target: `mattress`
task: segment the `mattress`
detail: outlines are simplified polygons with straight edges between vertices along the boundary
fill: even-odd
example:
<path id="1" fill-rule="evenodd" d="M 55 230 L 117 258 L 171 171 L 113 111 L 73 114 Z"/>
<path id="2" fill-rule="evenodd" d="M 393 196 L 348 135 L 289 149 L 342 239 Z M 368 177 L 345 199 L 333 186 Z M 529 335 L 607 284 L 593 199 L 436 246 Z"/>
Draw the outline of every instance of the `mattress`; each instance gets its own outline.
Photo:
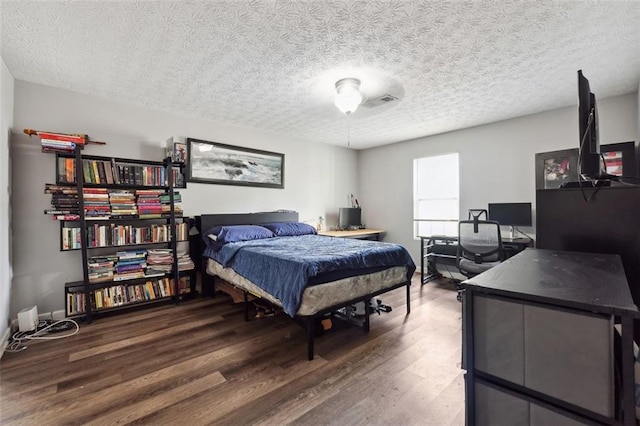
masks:
<path id="1" fill-rule="evenodd" d="M 306 287 L 302 295 L 300 306 L 295 314 L 301 316 L 311 316 L 327 308 L 339 306 L 356 299 L 392 288 L 407 282 L 408 266 L 394 266 L 382 270 L 344 278 L 328 282 Z M 282 307 L 282 302 L 258 286 L 229 267 L 224 267 L 216 261 L 210 258 L 207 261 L 207 273 L 218 277 L 248 292 Z"/>
<path id="2" fill-rule="evenodd" d="M 287 236 L 228 243 L 215 250 L 208 248 L 204 255 L 216 261 L 225 268 L 231 268 L 240 275 L 278 299 L 285 312 L 293 317 L 299 310 L 303 292 L 308 287 L 328 282 L 338 281 L 353 276 L 365 276 L 396 266 L 404 266 L 406 272 L 404 282 L 409 281 L 415 269 L 415 265 L 404 247 L 390 243 L 326 237 L 314 235 Z"/>

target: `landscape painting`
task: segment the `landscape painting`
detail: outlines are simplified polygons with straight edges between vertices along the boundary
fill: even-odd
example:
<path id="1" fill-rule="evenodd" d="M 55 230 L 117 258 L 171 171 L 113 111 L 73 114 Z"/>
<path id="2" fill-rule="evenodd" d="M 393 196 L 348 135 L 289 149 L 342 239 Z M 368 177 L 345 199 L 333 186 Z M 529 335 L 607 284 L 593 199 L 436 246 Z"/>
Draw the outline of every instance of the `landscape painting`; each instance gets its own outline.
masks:
<path id="1" fill-rule="evenodd" d="M 188 170 L 187 177 L 190 182 L 194 182 L 233 185 L 256 186 L 274 188 L 284 188 L 284 154 L 277 153 L 188 138 Z"/>

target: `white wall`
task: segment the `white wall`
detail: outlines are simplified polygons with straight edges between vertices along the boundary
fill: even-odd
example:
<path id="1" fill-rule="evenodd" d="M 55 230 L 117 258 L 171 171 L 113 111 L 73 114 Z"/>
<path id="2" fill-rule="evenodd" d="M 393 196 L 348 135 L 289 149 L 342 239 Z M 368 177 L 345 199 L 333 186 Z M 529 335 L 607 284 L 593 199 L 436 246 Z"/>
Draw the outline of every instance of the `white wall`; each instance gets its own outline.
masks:
<path id="1" fill-rule="evenodd" d="M 577 108 L 571 107 L 467 129 L 361 151 L 358 157 L 358 179 L 364 222 L 368 226 L 387 230 L 386 240 L 402 244 L 410 250 L 415 262 L 419 264 L 419 242 L 413 239 L 413 159 L 427 156 L 456 152 L 460 153 L 460 217 L 466 219 L 468 208 L 485 208 L 489 202 L 535 202 L 535 180 L 534 159 L 536 153 L 578 147 Z M 635 140 L 638 117 L 638 107 L 635 93 L 607 99 L 598 99 L 601 144 Z M 522 228 L 526 232 L 535 232 L 530 228 Z"/>
<path id="2" fill-rule="evenodd" d="M 10 207 L 9 200 L 10 196 L 9 163 L 9 140 L 13 123 L 14 89 L 14 79 L 0 56 L 0 344 L 8 329 L 10 304 L 12 271 L 10 255 Z"/>
<path id="3" fill-rule="evenodd" d="M 172 135 L 189 137 L 285 153 L 285 189 L 277 189 L 189 183 L 188 188 L 182 191 L 184 214 L 190 216 L 205 213 L 248 212 L 281 209 L 298 210 L 301 220 L 316 224 L 319 216 L 326 216 L 329 223 L 335 220 L 338 208 L 344 205 L 346 193 L 357 193 L 356 152 L 348 149 L 264 134 L 257 130 L 236 127 L 191 117 L 157 111 L 28 83 L 15 81 L 15 129 L 27 128 L 72 133 L 86 133 L 93 139 L 107 141 L 107 146 L 88 145 L 84 152 L 88 154 L 157 160 L 162 160 L 165 139 Z M 64 309 L 64 282 L 82 279 L 80 252 L 59 252 L 59 225 L 42 213 L 49 205 L 51 198 L 43 193 L 45 183 L 55 181 L 55 156 L 39 152 L 38 139 L 14 132 L 13 144 L 14 244 L 14 289 L 11 307 L 12 315 L 24 307 L 37 304 L 39 313 Z"/>

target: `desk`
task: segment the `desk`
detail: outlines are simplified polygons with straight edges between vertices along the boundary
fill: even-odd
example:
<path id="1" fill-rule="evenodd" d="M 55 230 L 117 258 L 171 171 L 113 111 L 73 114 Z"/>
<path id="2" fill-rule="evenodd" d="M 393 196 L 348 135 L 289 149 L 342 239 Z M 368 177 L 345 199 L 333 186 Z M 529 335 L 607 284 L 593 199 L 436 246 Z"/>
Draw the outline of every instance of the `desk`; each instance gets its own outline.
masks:
<path id="1" fill-rule="evenodd" d="M 328 230 L 322 231 L 318 231 L 318 235 L 334 237 L 343 238 L 365 239 L 378 241 L 382 239 L 383 235 L 386 231 L 377 229 L 357 229 L 359 230 L 329 231 Z"/>
<path id="2" fill-rule="evenodd" d="M 436 267 L 436 263 L 441 263 L 447 268 L 451 267 L 455 272 L 459 272 L 457 268 L 457 248 L 458 236 L 421 236 L 421 285 L 441 276 Z M 503 248 L 506 259 L 520 252 L 528 247 L 533 247 L 534 241 L 527 238 L 516 238 L 502 237 Z"/>
<path id="3" fill-rule="evenodd" d="M 598 424 L 635 425 L 633 337 L 633 319 L 640 317 L 638 309 L 633 303 L 620 257 L 615 255 L 531 249 L 526 250 L 481 274 L 463 282 L 463 367 L 466 371 L 465 386 L 466 425 L 488 425 L 499 424 L 518 425 L 541 424 L 551 425 Z M 620 350 L 614 349 L 614 318 L 621 321 Z M 620 368 L 621 385 L 616 385 L 614 365 Z M 616 406 L 623 408 L 624 414 L 616 412 Z"/>

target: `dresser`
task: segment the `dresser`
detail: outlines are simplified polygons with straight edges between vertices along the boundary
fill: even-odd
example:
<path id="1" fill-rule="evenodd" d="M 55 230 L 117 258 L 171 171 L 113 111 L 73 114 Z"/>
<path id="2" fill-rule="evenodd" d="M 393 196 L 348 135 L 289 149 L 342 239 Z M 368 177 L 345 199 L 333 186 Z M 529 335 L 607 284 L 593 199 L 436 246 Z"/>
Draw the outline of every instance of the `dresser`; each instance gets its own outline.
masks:
<path id="1" fill-rule="evenodd" d="M 633 319 L 640 317 L 637 307 L 633 303 L 620 257 L 616 255 L 533 249 L 525 250 L 486 272 L 463 282 L 463 366 L 465 370 L 466 415 L 468 425 L 575 425 L 592 423 L 635 425 L 633 369 Z M 613 327 L 618 321 L 621 334 Z"/>

